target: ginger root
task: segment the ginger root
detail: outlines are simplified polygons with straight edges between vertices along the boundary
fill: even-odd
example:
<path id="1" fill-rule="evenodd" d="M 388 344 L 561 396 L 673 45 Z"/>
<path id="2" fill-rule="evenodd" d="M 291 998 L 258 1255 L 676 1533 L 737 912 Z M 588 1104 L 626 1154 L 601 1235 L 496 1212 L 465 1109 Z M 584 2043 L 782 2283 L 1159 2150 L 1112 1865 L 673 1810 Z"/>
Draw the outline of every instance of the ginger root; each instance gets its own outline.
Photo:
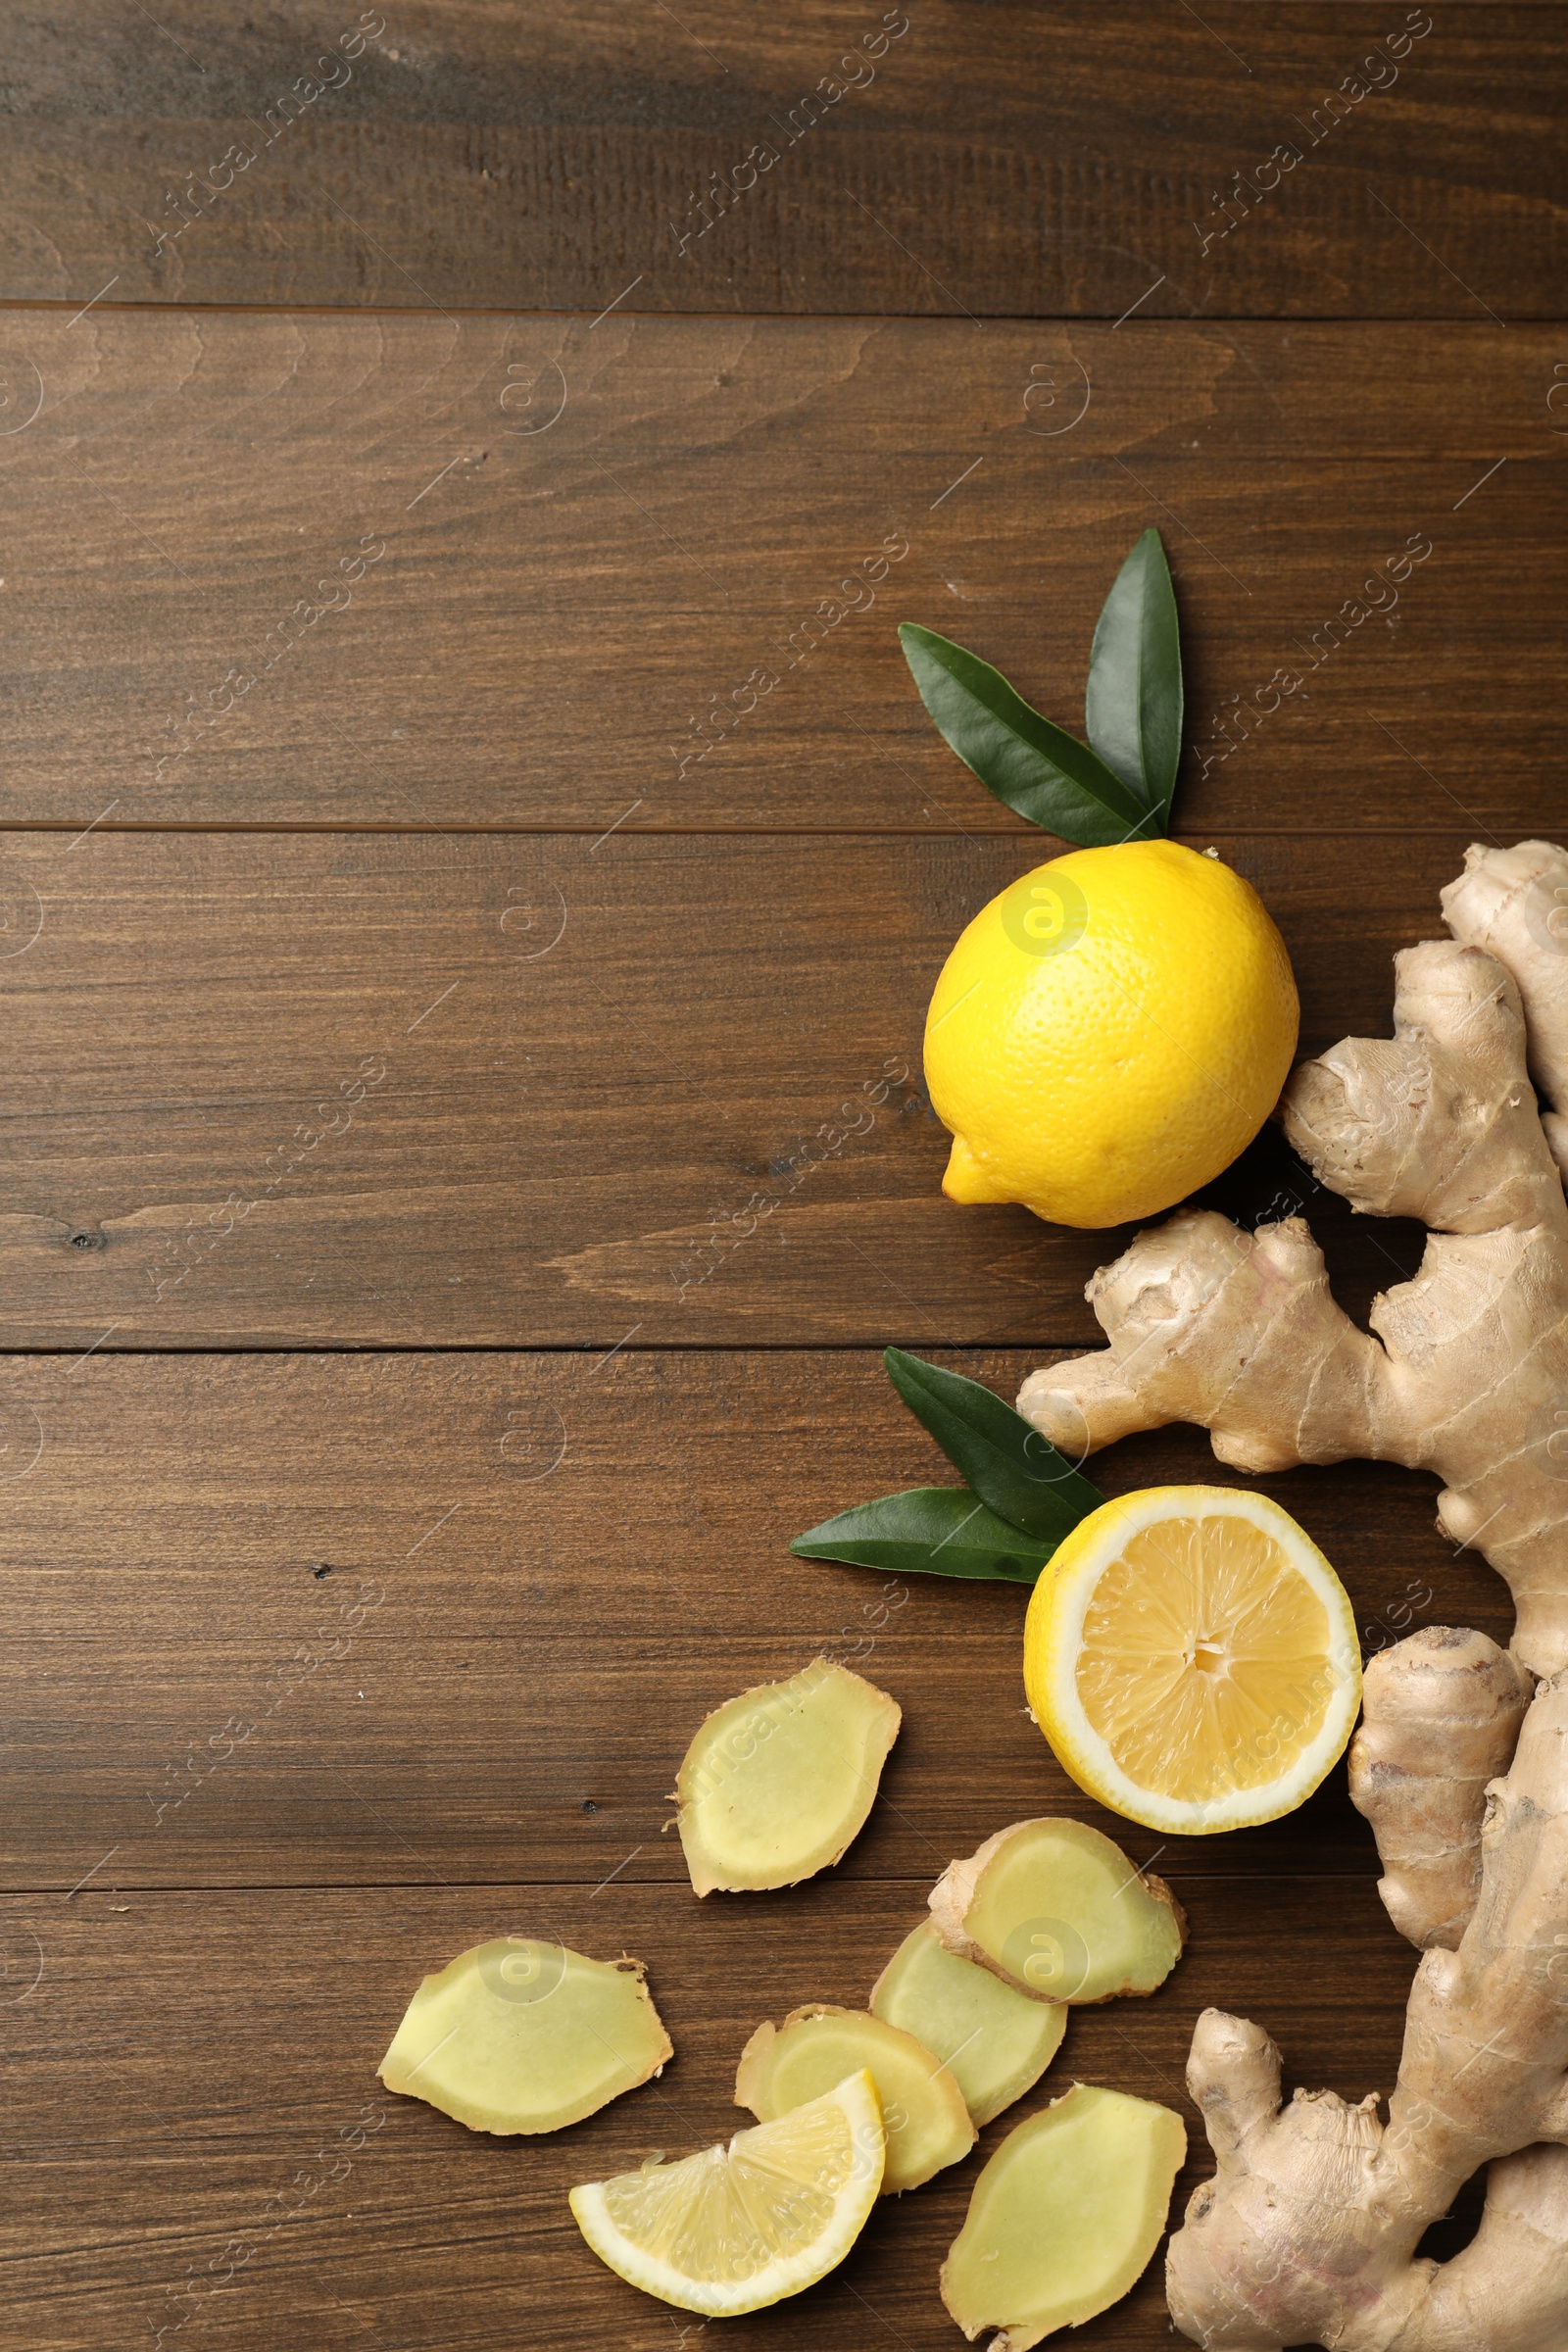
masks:
<path id="1" fill-rule="evenodd" d="M 540 2133 L 564 2129 L 659 2074 L 674 2050 L 648 1989 L 641 1961 L 601 1962 L 546 1938 L 502 1937 L 469 1949 L 420 1983 L 377 2072 L 393 2092 L 422 2099 L 470 2129 L 495 2133 Z"/>
<path id="2" fill-rule="evenodd" d="M 1065 2003 L 1044 2002 L 1008 1984 L 992 1972 L 948 1951 L 929 1918 L 910 1932 L 882 1971 L 869 1996 L 871 2014 L 912 2035 L 940 2059 L 956 2081 L 974 2125 L 984 2126 L 1032 2087 L 1054 2058 L 1062 2041 L 1068 2011 Z"/>
<path id="3" fill-rule="evenodd" d="M 1507 852 L 1471 849 L 1465 875 L 1443 894 L 1453 941 L 1424 943 L 1397 956 L 1394 1040 L 1348 1040 L 1296 1071 L 1282 1102 L 1286 1134 L 1322 1183 L 1367 1213 L 1420 1218 L 1431 1230 L 1419 1274 L 1376 1301 L 1368 1337 L 1332 1300 L 1322 1255 L 1303 1222 L 1294 1217 L 1249 1235 L 1213 1212 L 1188 1211 L 1136 1241 L 1089 1289 L 1110 1349 L 1035 1372 L 1022 1386 L 1018 1409 L 1074 1460 L 1119 1436 L 1184 1419 L 1208 1427 L 1219 1459 L 1253 1473 L 1362 1456 L 1435 1470 L 1445 1483 L 1438 1518 L 1452 1542 L 1474 1545 L 1510 1584 L 1518 1616 L 1514 1649 L 1538 1675 L 1568 1665 L 1568 1204 L 1530 1079 L 1533 1066 L 1551 1105 L 1548 1125 L 1559 1156 L 1568 1152 L 1568 854 L 1542 843 Z"/>
<path id="4" fill-rule="evenodd" d="M 1431 1230 L 1419 1273 L 1376 1301 L 1368 1337 L 1334 1304 L 1317 1245 L 1295 1217 L 1248 1236 L 1219 1216 L 1191 1211 L 1143 1236 L 1090 1287 L 1110 1349 L 1031 1375 L 1019 1409 L 1074 1458 L 1123 1434 L 1187 1418 L 1209 1428 L 1218 1458 L 1251 1472 L 1367 1455 L 1437 1472 L 1444 1531 L 1481 1551 L 1511 1587 L 1517 1615 L 1512 1655 L 1473 1633 L 1428 1628 L 1367 1669 L 1365 1724 L 1350 1760 L 1352 1794 L 1375 1827 L 1390 1915 L 1425 1952 L 1410 1995 L 1402 2057 L 1385 2127 L 1375 2093 L 1351 2107 L 1332 2093 L 1299 2091 L 1281 2109 L 1279 2053 L 1258 2027 L 1207 2010 L 1196 2029 L 1188 2077 L 1219 2164 L 1169 2246 L 1167 2291 L 1177 2327 L 1214 2352 L 1270 2352 L 1312 2343 L 1340 2352 L 1561 2352 L 1568 2341 L 1568 853 L 1541 842 L 1472 850 L 1442 901 L 1451 937 L 1398 955 L 1393 1041 L 1349 1040 L 1296 1072 L 1282 1103 L 1286 1134 L 1322 1182 L 1366 1213 L 1419 1217 Z M 1473 2243 L 1443 2266 L 1415 2254 L 1422 2233 L 1480 2166 L 1490 2166 L 1485 2216 Z"/>
<path id="5" fill-rule="evenodd" d="M 1568 1676 L 1542 1687 L 1528 1710 L 1511 1771 L 1492 1788 L 1482 1835 L 1482 1888 L 1457 1949 L 1427 1951 L 1410 1994 L 1403 2053 L 1385 2128 L 1375 2093 L 1351 2107 L 1331 2092 L 1299 2092 L 1280 2110 L 1280 2054 L 1259 2028 L 1209 2010 L 1199 2020 L 1187 2076 L 1219 2163 L 1215 2179 L 1198 2189 L 1169 2250 L 1167 2279 L 1172 2317 L 1193 2341 L 1229 2352 L 1269 2352 L 1308 2343 L 1355 2352 L 1554 2352 L 1568 2342 Z M 1470 2246 L 1445 2266 L 1414 2258 L 1419 2237 L 1480 2165 L 1494 2158 L 1482 2229 Z"/>
<path id="6" fill-rule="evenodd" d="M 958 2082 L 939 2056 L 912 2034 L 870 2014 L 822 2003 L 795 2009 L 778 2030 L 768 2021 L 758 2028 L 744 2047 L 736 2076 L 735 2100 L 764 2123 L 776 2120 L 863 2069 L 871 2074 L 879 2097 L 887 2138 L 882 2194 L 898 2194 L 928 2181 L 937 2172 L 968 2155 L 977 2133 Z"/>
<path id="7" fill-rule="evenodd" d="M 1431 1627 L 1371 1661 L 1363 1677 L 1364 1720 L 1350 1750 L 1349 1781 L 1351 1799 L 1372 1823 L 1385 1872 L 1379 1890 L 1394 1923 L 1418 1948 L 1456 1948 L 1475 1907 L 1481 1882 L 1481 1836 L 1488 1783 L 1506 1771 L 1531 1695 L 1531 1680 L 1508 1654 L 1479 1632 Z"/>

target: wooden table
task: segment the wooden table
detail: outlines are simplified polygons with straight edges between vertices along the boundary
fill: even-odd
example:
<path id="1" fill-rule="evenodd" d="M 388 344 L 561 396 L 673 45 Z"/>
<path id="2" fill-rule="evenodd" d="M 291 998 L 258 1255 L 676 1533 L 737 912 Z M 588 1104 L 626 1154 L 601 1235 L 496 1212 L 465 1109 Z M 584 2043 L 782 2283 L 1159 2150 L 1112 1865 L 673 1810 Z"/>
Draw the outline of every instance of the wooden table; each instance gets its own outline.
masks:
<path id="1" fill-rule="evenodd" d="M 700 2332 L 601 2271 L 566 2215 L 568 2183 L 728 2132 L 735 2056 L 753 2025 L 812 1997 L 858 2004 L 942 1866 L 1006 1821 L 1064 1808 L 1154 1850 L 1069 1787 L 1022 1711 L 1019 1592 L 921 1582 L 891 1611 L 865 1573 L 790 1560 L 788 1538 L 849 1501 L 948 1473 L 879 1368 L 893 1340 L 1011 1392 L 1025 1369 L 1096 1341 L 1083 1284 L 1122 1244 L 940 1199 L 945 1144 L 919 1077 L 924 1002 L 962 922 L 1051 847 L 986 797 L 925 722 L 893 636 L 905 616 L 958 635 L 1071 724 L 1099 599 L 1140 528 L 1163 530 L 1184 610 L 1191 719 L 1178 827 L 1258 883 L 1296 958 L 1307 1050 L 1387 1027 L 1392 951 L 1434 930 L 1467 841 L 1562 833 L 1562 435 L 1568 431 L 1560 140 L 1568 33 L 1552 6 L 906 1 L 904 8 L 386 0 L 385 13 L 15 0 L 5 17 L 0 449 L 4 495 L 0 1544 L 4 1594 L 6 2343 L 50 2352 L 179 2342 L 247 2352 L 677 2345 Z M 1191 1952 L 1157 1998 L 1076 2013 L 1055 2071 L 1176 2104 L 1194 2015 L 1212 2000 L 1265 2022 L 1300 2082 L 1389 2089 L 1413 1958 L 1381 1914 L 1372 1842 L 1336 1780 L 1282 1825 L 1158 1854 L 1193 1920 Z M 419 1974 L 507 1930 L 644 1957 L 678 2053 L 662 2081 L 555 2139 L 494 2142 L 380 2090 L 373 2069 Z M 673 1767 L 706 1709 L 829 1644 L 852 1650 L 906 1710 L 880 1805 L 842 1868 L 782 1896 L 694 1899 L 666 1826 Z M 1437 1536 L 1430 1480 L 1362 1465 L 1267 1481 L 1345 1573 L 1373 1648 L 1415 1621 L 1508 1626 L 1500 1585 Z M 951 2346 L 935 2281 L 976 2161 L 877 2216 L 845 2269 L 797 2304 L 729 2327 L 730 2345 Z M 1320 1194 L 1309 1210 L 1353 1308 L 1416 1264 L 1415 1229 L 1361 1225 Z M 1275 714 L 1258 693 L 1413 535 L 1433 553 Z M 1183 1429 L 1106 1454 L 1105 1488 L 1231 1476 Z M 1254 1223 L 1310 1189 L 1267 1137 L 1211 1196 Z M 1168 2342 L 1158 2265 L 1085 2345 Z M 839 584 L 883 549 L 874 605 Z"/>

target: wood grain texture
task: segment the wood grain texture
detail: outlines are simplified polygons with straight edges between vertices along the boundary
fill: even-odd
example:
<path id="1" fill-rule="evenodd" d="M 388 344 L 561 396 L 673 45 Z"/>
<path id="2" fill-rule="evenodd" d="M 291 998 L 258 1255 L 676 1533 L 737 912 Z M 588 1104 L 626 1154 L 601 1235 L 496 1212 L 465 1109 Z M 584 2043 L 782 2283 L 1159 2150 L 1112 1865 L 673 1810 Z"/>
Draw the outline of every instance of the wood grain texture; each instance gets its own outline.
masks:
<path id="1" fill-rule="evenodd" d="M 0 492 L 10 525 L 0 606 L 0 822 L 265 824 L 1020 831 L 930 728 L 899 652 L 894 622 L 916 617 L 974 646 L 1061 722 L 1079 725 L 1090 638 L 1105 586 L 1137 532 L 1157 523 L 1173 558 L 1183 612 L 1190 725 L 1178 813 L 1186 826 L 1396 832 L 1462 824 L 1515 838 L 1561 824 L 1552 713 L 1566 687 L 1557 610 L 1568 390 L 1555 328 L 1049 322 L 268 318 L 95 312 L 76 321 L 13 310 L 0 318 Z"/>
<path id="2" fill-rule="evenodd" d="M 872 1819 L 835 1878 L 921 1888 L 1006 1821 L 1063 1809 L 1096 1821 L 1146 1859 L 1159 1840 L 1098 1811 L 1065 1779 L 1024 1712 L 1019 1664 L 1024 1593 L 929 1576 L 904 1580 L 788 1555 L 791 1538 L 854 1501 L 956 1475 L 896 1397 L 875 1351 L 659 1354 L 627 1348 L 605 1363 L 587 1355 L 113 1357 L 13 1363 L 1 1402 L 0 1594 L 6 1733 L 0 1868 L 6 1886 L 62 1896 L 88 1873 L 94 1888 L 530 1883 L 569 1887 L 684 1882 L 667 1794 L 688 1740 L 713 1705 L 825 1652 L 843 1656 L 901 1701 L 906 1720 Z M 1345 1576 L 1370 1651 L 1416 1624 L 1459 1620 L 1507 1639 L 1507 1593 L 1484 1564 L 1439 1538 L 1431 1479 L 1360 1464 L 1261 1482 L 1304 1525 Z M 1336 1777 L 1299 1816 L 1253 1832 L 1162 1843 L 1161 1872 L 1233 1882 L 1238 1927 L 1259 1878 L 1377 1875 L 1371 1838 Z M 1105 1493 L 1191 1480 L 1237 1485 L 1198 1432 L 1181 1429 L 1124 1444 L 1090 1466 Z M 1009 1396 L 1038 1354 L 973 1350 L 940 1355 Z"/>
<path id="3" fill-rule="evenodd" d="M 940 1199 L 946 1142 L 917 1081 L 932 978 L 968 915 L 1054 845 L 992 803 L 924 720 L 891 626 L 917 617 L 969 643 L 1073 725 L 1100 599 L 1136 532 L 1160 525 L 1185 619 L 1189 723 L 1178 822 L 1253 878 L 1282 925 L 1303 989 L 1303 1051 L 1388 1028 L 1392 952 L 1429 934 L 1468 840 L 1560 833 L 1564 225 L 1554 167 L 1568 59 L 1561 9 L 1509 0 L 1396 5 L 908 0 L 864 88 L 806 103 L 883 10 L 399 0 L 382 11 L 16 0 L 0 91 L 0 2014 L 9 2077 L 0 2153 L 1 2342 L 35 2352 L 287 2352 L 669 2351 L 704 2330 L 622 2287 L 585 2252 L 564 2205 L 568 2183 L 728 2133 L 735 2056 L 755 2024 L 812 1997 L 859 2003 L 945 1862 L 1010 1819 L 1062 1808 L 1153 1850 L 1071 1789 L 1022 1709 L 1019 1592 L 791 1560 L 789 1537 L 855 1499 L 954 1474 L 888 1386 L 877 1351 L 897 1339 L 1011 1394 L 1034 1363 L 1097 1341 L 1082 1285 L 1122 1244 Z M 1275 2032 L 1292 2080 L 1355 2098 L 1393 2083 L 1413 1956 L 1382 1916 L 1371 1838 L 1336 1776 L 1286 1822 L 1158 1852 L 1192 1918 L 1190 1952 L 1154 1999 L 1080 2013 L 1034 2107 L 1078 2076 L 1176 2105 L 1195 2138 L 1176 2210 L 1209 2166 L 1181 2074 L 1197 2010 L 1215 2001 Z M 372 2070 L 420 1973 L 508 1929 L 645 1957 L 678 2055 L 662 2080 L 556 2139 L 497 2142 L 379 2089 Z M 906 1710 L 877 1809 L 841 1868 L 783 1895 L 696 1901 L 665 1825 L 676 1761 L 707 1708 L 827 1648 L 860 1667 Z M 1343 1571 L 1370 1652 L 1418 1624 L 1509 1625 L 1501 1584 L 1437 1535 L 1432 1480 L 1363 1463 L 1262 1480 Z M 797 2304 L 726 2327 L 735 2345 L 944 2352 L 936 2272 L 1002 2118 L 966 2165 L 877 2215 L 844 2270 Z M 1417 1265 L 1418 1231 L 1348 1216 L 1267 1133 L 1209 1197 L 1249 1222 L 1304 1206 L 1353 1313 Z M 1236 1477 L 1184 1429 L 1130 1440 L 1093 1466 L 1104 1490 Z M 1143 2352 L 1171 2343 L 1158 2267 L 1075 2343 Z M 1407 19 L 1428 25 L 1347 106 L 1327 99 Z"/>
<path id="4" fill-rule="evenodd" d="M 1095 1343 L 1083 1286 L 1129 1237 L 1048 1226 L 1021 1208 L 956 1208 L 938 1190 L 949 1142 L 920 1091 L 921 1035 L 934 977 L 968 917 L 1040 856 L 1040 840 L 728 835 L 398 836 L 113 834 L 10 836 L 0 862 L 0 1008 L 5 1194 L 0 1213 L 0 1342 L 22 1348 L 247 1347 L 797 1344 Z M 1213 846 L 1257 884 L 1281 926 L 1303 992 L 1302 1052 L 1389 1029 L 1394 951 L 1439 930 L 1438 890 L 1460 869 L 1466 833 L 1414 835 L 1374 859 L 1334 836 L 1220 835 Z M 1304 1205 L 1354 1306 L 1417 1267 L 1416 1230 L 1349 1216 L 1268 1131 L 1206 1198 L 1251 1223 Z"/>
<path id="5" fill-rule="evenodd" d="M 1560 317 L 1566 254 L 1553 153 L 1568 50 L 1559 10 L 1522 5 L 1244 5 L 1222 0 L 1200 14 L 1142 0 L 840 7 L 813 0 L 772 18 L 733 0 L 695 0 L 682 12 L 425 0 L 322 15 L 291 0 L 242 21 L 182 0 L 149 14 L 129 0 L 89 0 L 67 17 L 30 0 L 9 11 L 0 203 L 11 231 L 0 291 L 84 304 L 113 277 L 117 299 L 577 309 L 592 315 L 621 296 L 645 310 L 1118 316 L 1142 298 L 1152 315 Z M 1298 157 L 1271 191 L 1258 172 L 1278 148 Z M 1216 202 L 1240 173 L 1253 192 L 1228 217 Z M 705 216 L 696 201 L 717 176 L 730 191 Z M 386 27 L 349 63 L 361 21 Z"/>
<path id="6" fill-rule="evenodd" d="M 0 1934 L 31 1984 L 41 1942 L 46 1964 L 26 1999 L 1 2010 L 12 2064 L 4 2161 L 9 2339 L 38 2352 L 101 2352 L 104 2345 L 217 2343 L 237 2352 L 339 2352 L 347 2344 L 438 2351 L 519 2340 L 578 2352 L 663 2352 L 685 2324 L 604 2272 L 581 2242 L 564 2203 L 570 2184 L 724 2138 L 746 2121 L 732 2103 L 735 2060 L 754 2025 L 813 1996 L 862 2005 L 875 1971 L 921 1910 L 915 1887 L 823 1879 L 779 1897 L 713 1899 L 615 1881 L 600 1894 L 526 1886 L 183 1895 L 82 1892 L 68 1909 L 6 1901 Z M 879 2342 L 944 2352 L 960 2340 L 937 2299 L 936 2271 L 961 2222 L 975 2173 L 1008 2128 L 1079 2077 L 1177 2107 L 1194 2142 L 1175 2211 L 1211 2168 L 1180 2078 L 1194 2016 L 1207 2000 L 1247 1998 L 1259 2016 L 1287 2017 L 1291 2073 L 1353 2097 L 1392 2084 L 1412 1955 L 1388 1930 L 1370 1883 L 1285 1877 L 1255 1886 L 1240 1903 L 1230 1881 L 1199 1877 L 1183 1884 L 1195 1927 L 1190 1951 L 1158 1995 L 1074 2012 L 1058 2060 L 1030 2098 L 986 2129 L 976 2152 L 921 2190 L 880 2206 L 846 2266 L 796 2303 L 724 2326 L 726 2343 L 844 2352 Z M 421 1973 L 494 1933 L 541 1930 L 612 1958 L 625 1947 L 643 1958 L 677 2053 L 662 2078 L 565 2132 L 536 2141 L 494 2140 L 380 2088 L 373 2070 Z M 1074 2344 L 1138 2352 L 1171 2343 L 1157 2258 L 1130 2299 L 1073 2335 Z"/>

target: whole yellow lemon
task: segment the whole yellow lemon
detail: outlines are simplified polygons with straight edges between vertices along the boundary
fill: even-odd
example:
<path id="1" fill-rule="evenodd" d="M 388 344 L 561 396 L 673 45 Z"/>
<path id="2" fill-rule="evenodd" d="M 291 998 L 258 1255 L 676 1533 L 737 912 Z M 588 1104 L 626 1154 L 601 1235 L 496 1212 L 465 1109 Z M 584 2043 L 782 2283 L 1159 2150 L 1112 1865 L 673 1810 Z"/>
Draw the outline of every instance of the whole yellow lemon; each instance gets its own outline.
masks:
<path id="1" fill-rule="evenodd" d="M 938 980 L 927 1017 L 923 1060 L 933 1105 L 955 1139 L 942 1190 L 958 1202 L 1019 1202 L 1053 1222 L 1092 1230 L 1152 1215 L 1218 1176 L 1257 1133 L 1279 1096 L 1297 1049 L 1299 1007 L 1287 951 L 1251 885 L 1215 858 L 1159 840 L 1071 852 L 1025 874 L 986 906 L 961 934 Z"/>

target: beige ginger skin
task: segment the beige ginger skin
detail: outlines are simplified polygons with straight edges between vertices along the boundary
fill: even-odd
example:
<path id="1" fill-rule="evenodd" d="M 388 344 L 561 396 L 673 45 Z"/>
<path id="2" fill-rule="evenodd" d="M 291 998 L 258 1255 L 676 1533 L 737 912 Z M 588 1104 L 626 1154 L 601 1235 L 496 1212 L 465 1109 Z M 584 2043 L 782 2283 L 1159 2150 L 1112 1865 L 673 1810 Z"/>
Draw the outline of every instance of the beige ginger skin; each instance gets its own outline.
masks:
<path id="1" fill-rule="evenodd" d="M 1376 1301 L 1366 1335 L 1333 1301 L 1321 1253 L 1298 1218 L 1247 1235 L 1216 1214 L 1188 1211 L 1136 1241 L 1089 1289 L 1109 1348 L 1031 1375 L 1018 1408 L 1074 1458 L 1127 1433 L 1187 1419 L 1208 1428 L 1219 1459 L 1253 1473 L 1363 1455 L 1437 1473 L 1441 1526 L 1486 1557 L 1511 1587 L 1517 1626 L 1510 1654 L 1473 1632 L 1428 1628 L 1373 1662 L 1350 1785 L 1379 1840 L 1385 1901 L 1399 1930 L 1423 1949 L 1387 2126 L 1375 2093 L 1353 2108 L 1326 2091 L 1280 2102 L 1280 2055 L 1259 2028 L 1210 2010 L 1198 2021 L 1188 2074 L 1219 2164 L 1170 2245 L 1167 2285 L 1176 2326 L 1212 2352 L 1268 2352 L 1314 2343 L 1336 2352 L 1566 2352 L 1568 2331 L 1568 853 L 1532 841 L 1510 850 L 1473 848 L 1442 903 L 1450 937 L 1398 955 L 1393 1040 L 1348 1040 L 1296 1072 L 1282 1105 L 1287 1136 L 1320 1180 L 1365 1213 L 1418 1218 L 1430 1231 L 1419 1273 Z M 1473 2244 L 1445 2266 L 1415 2257 L 1422 2233 L 1480 2166 L 1490 2165 L 1485 2219 Z"/>
<path id="2" fill-rule="evenodd" d="M 1349 1788 L 1353 1803 L 1373 1822 L 1385 1874 L 1379 1890 L 1395 1926 L 1419 1948 L 1455 1949 L 1475 1908 L 1482 1877 L 1482 1830 L 1488 1785 L 1507 1771 L 1533 1691 L 1533 1680 L 1514 1658 L 1479 1632 L 1441 1627 L 1425 1629 L 1370 1662 L 1364 1675 L 1364 1720 L 1349 1752 Z"/>

